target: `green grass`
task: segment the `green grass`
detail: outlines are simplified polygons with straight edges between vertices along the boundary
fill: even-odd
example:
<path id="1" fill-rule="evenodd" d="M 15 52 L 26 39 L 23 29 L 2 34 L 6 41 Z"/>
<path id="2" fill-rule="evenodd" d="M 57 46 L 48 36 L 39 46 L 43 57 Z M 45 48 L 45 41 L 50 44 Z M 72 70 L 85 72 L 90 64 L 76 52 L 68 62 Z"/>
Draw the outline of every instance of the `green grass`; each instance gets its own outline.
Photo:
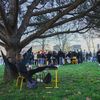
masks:
<path id="1" fill-rule="evenodd" d="M 91 100 L 100 100 L 100 67 L 95 63 L 83 63 L 85 64 L 73 65 L 69 65 L 61 66 L 59 69 L 59 82 L 58 84 L 59 88 L 54 88 L 46 89 L 44 84 L 43 83 L 39 83 L 37 88 L 33 89 L 29 89 L 24 85 L 23 89 L 20 93 L 19 89 L 16 88 L 15 83 L 16 82 L 6 83 L 6 84 L 2 81 L 3 73 L 3 69 L 0 65 L 0 100 L 86 100 L 86 96 L 87 97 L 91 98 Z M 51 72 L 54 78 L 54 71 L 51 71 Z"/>

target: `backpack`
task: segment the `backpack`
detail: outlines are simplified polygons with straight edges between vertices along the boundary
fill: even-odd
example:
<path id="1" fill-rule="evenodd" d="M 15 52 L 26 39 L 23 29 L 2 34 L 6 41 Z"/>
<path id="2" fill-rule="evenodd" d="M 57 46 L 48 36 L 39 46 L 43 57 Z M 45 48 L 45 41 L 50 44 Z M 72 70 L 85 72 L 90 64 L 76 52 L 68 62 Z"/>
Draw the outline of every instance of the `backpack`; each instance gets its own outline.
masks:
<path id="1" fill-rule="evenodd" d="M 48 74 L 44 77 L 43 81 L 44 83 L 49 84 L 51 81 L 51 74 L 50 73 L 46 73 Z"/>

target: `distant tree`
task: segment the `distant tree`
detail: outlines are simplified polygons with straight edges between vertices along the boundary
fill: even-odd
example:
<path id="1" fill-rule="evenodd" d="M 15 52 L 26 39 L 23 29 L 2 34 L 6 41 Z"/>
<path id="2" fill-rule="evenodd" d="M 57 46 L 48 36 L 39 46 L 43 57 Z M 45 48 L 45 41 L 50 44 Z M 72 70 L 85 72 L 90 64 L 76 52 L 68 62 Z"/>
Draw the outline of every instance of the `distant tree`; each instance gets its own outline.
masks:
<path id="1" fill-rule="evenodd" d="M 91 30 L 86 33 L 82 34 L 83 38 L 85 41 L 89 52 L 93 50 L 94 53 L 96 50 L 95 51 L 94 40 L 96 37 L 93 31 Z M 92 49 L 91 50 L 91 48 L 92 48 Z"/>
<path id="2" fill-rule="evenodd" d="M 41 39 L 38 40 L 34 41 L 33 42 L 33 46 L 35 44 L 36 45 L 37 44 L 38 46 L 38 43 L 40 47 L 41 45 L 41 49 L 39 50 L 45 51 L 45 47 L 47 43 L 45 38 Z M 34 46 L 33 47 L 34 49 Z"/>
<path id="3" fill-rule="evenodd" d="M 57 39 L 55 40 L 59 42 L 57 43 L 59 47 L 59 51 L 61 49 L 63 51 L 69 51 L 70 49 L 70 42 L 72 39 L 71 40 L 72 34 L 63 34 L 61 35 L 57 35 L 55 38 Z"/>

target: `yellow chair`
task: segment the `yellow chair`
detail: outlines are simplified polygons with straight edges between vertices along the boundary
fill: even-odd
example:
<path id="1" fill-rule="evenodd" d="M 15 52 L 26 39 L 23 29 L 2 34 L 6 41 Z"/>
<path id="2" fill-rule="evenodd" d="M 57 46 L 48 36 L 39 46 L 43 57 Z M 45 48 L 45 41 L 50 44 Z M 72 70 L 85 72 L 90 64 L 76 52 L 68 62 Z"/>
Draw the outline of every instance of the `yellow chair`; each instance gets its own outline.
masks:
<path id="1" fill-rule="evenodd" d="M 53 87 L 49 86 L 44 87 L 47 88 L 59 88 L 58 85 L 58 69 L 54 70 L 55 72 L 55 78 L 52 82 L 54 83 L 54 86 Z"/>
<path id="2" fill-rule="evenodd" d="M 25 78 L 25 77 L 19 74 L 18 78 L 17 76 L 16 86 L 17 88 L 19 84 L 20 90 L 21 91 L 22 90 L 23 82 Z"/>
<path id="3" fill-rule="evenodd" d="M 54 88 L 59 88 L 58 85 L 58 69 L 56 69 L 55 72 L 55 78 L 54 82 L 55 84 Z"/>

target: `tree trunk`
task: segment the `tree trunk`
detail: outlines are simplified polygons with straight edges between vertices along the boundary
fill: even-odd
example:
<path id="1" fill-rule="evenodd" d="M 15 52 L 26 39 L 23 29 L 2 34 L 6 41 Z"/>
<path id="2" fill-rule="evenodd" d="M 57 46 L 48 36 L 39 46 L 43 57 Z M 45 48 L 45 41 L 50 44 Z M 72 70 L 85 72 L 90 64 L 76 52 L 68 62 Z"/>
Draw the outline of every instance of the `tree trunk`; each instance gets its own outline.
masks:
<path id="1" fill-rule="evenodd" d="M 18 76 L 14 74 L 11 70 L 6 67 L 8 66 L 5 66 L 4 71 L 4 77 L 3 77 L 5 82 L 8 82 L 13 80 Z"/>
<path id="2" fill-rule="evenodd" d="M 9 65 L 5 64 L 4 73 L 4 81 L 9 82 L 7 81 L 11 81 L 15 79 L 16 79 L 16 78 L 18 75 L 18 73 L 14 73 L 9 67 Z M 15 58 L 16 54 L 20 53 L 20 50 L 15 50 L 11 48 L 10 49 L 6 49 L 7 53 L 6 52 L 6 57 L 11 57 L 12 61 L 12 62 L 14 65 L 16 61 Z"/>

